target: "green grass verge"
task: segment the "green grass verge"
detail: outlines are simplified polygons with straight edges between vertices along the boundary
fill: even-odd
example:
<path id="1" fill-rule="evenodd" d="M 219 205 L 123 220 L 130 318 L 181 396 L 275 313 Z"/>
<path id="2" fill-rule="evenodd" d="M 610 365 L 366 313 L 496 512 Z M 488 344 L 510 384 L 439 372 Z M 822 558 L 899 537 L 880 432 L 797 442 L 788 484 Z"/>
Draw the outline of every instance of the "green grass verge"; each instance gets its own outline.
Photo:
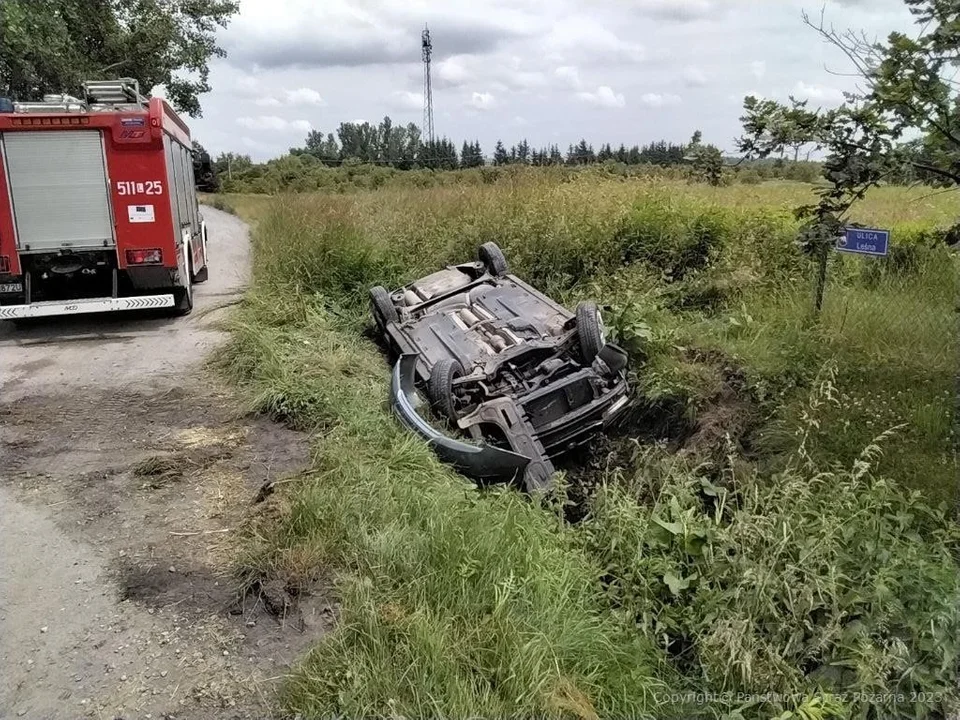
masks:
<path id="1" fill-rule="evenodd" d="M 249 391 L 254 408 L 314 433 L 314 469 L 276 500 L 276 511 L 255 528 L 240 570 L 248 580 L 266 575 L 305 585 L 332 576 L 343 605 L 339 624 L 299 666 L 283 692 L 284 709 L 314 718 L 333 714 L 378 716 L 755 717 L 938 716 L 953 702 L 960 627 L 956 529 L 942 512 L 906 490 L 893 462 L 909 455 L 918 474 L 931 470 L 930 458 L 950 457 L 938 375 L 948 367 L 929 336 L 908 322 L 895 343 L 881 318 L 851 320 L 850 311 L 829 304 L 822 324 L 809 323 L 804 260 L 790 250 L 791 223 L 779 210 L 726 209 L 696 197 L 665 199 L 661 189 L 628 186 L 560 187 L 536 183 L 451 194 L 448 189 L 353 198 L 277 199 L 255 233 L 254 287 L 234 319 L 233 339 L 220 364 Z M 637 387 L 649 403 L 665 398 L 685 404 L 694 423 L 735 375 L 743 394 L 769 417 L 770 446 L 757 465 L 744 460 L 734 438 L 707 462 L 629 441 L 602 464 L 596 493 L 580 500 L 587 518 L 573 527 L 564 520 L 563 495 L 541 506 L 512 491 L 480 491 L 447 469 L 393 421 L 386 404 L 387 366 L 364 334 L 368 285 L 392 285 L 467 254 L 483 239 L 498 239 L 519 271 L 566 301 L 589 293 L 614 305 L 613 324 L 634 353 Z M 912 286 L 941 287 L 929 274 L 875 279 L 853 266 L 835 268 L 835 301 L 873 289 L 902 306 Z M 919 372 L 938 387 L 895 406 L 857 437 L 844 425 L 867 392 L 895 399 Z M 862 389 L 849 379 L 849 360 L 873 359 L 879 380 Z M 871 442 L 907 409 L 918 427 Z M 918 310 L 941 319 L 944 299 L 929 291 Z M 830 447 L 828 425 L 842 427 L 840 448 Z M 696 702 L 696 693 L 714 693 L 709 703 Z M 918 436 L 930 447 L 911 450 Z"/>
<path id="2" fill-rule="evenodd" d="M 316 573 L 334 571 L 344 606 L 338 630 L 306 659 L 287 687 L 287 708 L 318 717 L 334 711 L 353 717 L 391 715 L 440 716 L 561 714 L 568 709 L 656 718 L 655 692 L 663 687 L 661 661 L 647 640 L 604 613 L 605 598 L 596 580 L 601 570 L 565 531 L 556 510 L 532 504 L 516 492 L 481 492 L 440 464 L 426 447 L 396 425 L 385 406 L 386 367 L 373 346 L 329 313 L 317 297 L 293 306 L 252 296 L 236 322 L 234 345 L 221 361 L 248 385 L 259 409 L 316 431 L 315 466 L 276 527 L 252 548 L 242 567 L 250 577 L 265 572 L 308 584 Z"/>

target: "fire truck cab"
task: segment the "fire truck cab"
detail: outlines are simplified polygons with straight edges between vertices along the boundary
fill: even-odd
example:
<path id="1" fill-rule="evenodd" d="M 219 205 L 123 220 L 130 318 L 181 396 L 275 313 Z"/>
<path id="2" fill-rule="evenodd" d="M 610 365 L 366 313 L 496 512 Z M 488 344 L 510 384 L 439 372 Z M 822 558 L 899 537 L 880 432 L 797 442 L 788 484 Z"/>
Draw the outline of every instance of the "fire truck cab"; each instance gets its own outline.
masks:
<path id="1" fill-rule="evenodd" d="M 135 80 L 85 82 L 83 99 L 65 95 L 46 95 L 41 102 L 0 102 L 0 320 L 20 320 L 42 316 L 162 308 L 183 316 L 193 307 L 193 285 L 207 279 L 207 235 L 196 197 L 192 145 L 189 129 L 164 100 L 143 98 Z"/>

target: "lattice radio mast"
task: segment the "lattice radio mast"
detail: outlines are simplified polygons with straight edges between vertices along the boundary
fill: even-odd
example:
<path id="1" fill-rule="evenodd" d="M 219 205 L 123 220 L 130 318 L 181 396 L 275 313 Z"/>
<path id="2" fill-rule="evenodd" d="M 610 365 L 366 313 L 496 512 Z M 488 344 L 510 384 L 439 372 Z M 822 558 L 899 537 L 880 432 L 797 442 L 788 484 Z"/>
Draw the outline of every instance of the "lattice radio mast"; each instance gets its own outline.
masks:
<path id="1" fill-rule="evenodd" d="M 432 44 L 429 30 L 426 25 L 422 33 L 422 58 L 424 66 L 423 97 L 424 101 L 423 112 L 423 123 L 422 130 L 425 136 L 425 140 L 432 145 L 435 139 L 431 70 Z"/>

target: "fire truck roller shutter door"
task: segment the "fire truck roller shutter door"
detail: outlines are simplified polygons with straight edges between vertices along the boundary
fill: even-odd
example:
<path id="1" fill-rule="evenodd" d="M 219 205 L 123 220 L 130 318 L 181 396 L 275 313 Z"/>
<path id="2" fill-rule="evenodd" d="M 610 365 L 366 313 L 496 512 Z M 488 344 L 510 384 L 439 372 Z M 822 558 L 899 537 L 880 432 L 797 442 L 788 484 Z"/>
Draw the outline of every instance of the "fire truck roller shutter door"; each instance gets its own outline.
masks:
<path id="1" fill-rule="evenodd" d="M 100 130 L 57 130 L 6 132 L 3 136 L 4 154 L 9 182 L 19 249 L 23 252 L 50 250 L 111 247 L 115 245 L 113 222 L 111 215 L 102 136 Z"/>

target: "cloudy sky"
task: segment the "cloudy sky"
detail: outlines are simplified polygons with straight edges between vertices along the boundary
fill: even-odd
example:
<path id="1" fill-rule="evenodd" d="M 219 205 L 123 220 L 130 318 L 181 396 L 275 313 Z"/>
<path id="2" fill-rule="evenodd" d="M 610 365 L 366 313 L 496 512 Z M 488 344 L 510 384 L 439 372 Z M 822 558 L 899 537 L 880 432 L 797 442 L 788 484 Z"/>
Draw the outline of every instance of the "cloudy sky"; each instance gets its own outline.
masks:
<path id="1" fill-rule="evenodd" d="M 489 156 L 498 137 L 508 145 L 524 137 L 534 146 L 556 143 L 562 148 L 584 136 L 592 143 L 639 144 L 655 139 L 686 140 L 699 127 L 707 140 L 729 150 L 739 128 L 740 107 L 746 93 L 784 99 L 791 94 L 817 105 L 835 105 L 854 81 L 829 71 L 848 71 L 843 57 L 802 24 L 802 10 L 820 15 L 821 0 L 241 0 L 241 12 L 218 39 L 229 55 L 211 65 L 212 92 L 202 98 L 204 117 L 192 122 L 194 134 L 213 153 L 232 150 L 266 160 L 302 143 L 308 130 L 335 131 L 340 121 L 379 121 L 386 114 L 399 123 L 422 121 L 422 70 L 419 33 L 428 22 L 434 45 L 434 100 L 437 133 L 460 141 L 477 138 Z M 825 17 L 837 27 L 863 29 L 870 35 L 884 37 L 893 29 L 909 30 L 912 21 L 901 0 L 826 0 Z"/>

